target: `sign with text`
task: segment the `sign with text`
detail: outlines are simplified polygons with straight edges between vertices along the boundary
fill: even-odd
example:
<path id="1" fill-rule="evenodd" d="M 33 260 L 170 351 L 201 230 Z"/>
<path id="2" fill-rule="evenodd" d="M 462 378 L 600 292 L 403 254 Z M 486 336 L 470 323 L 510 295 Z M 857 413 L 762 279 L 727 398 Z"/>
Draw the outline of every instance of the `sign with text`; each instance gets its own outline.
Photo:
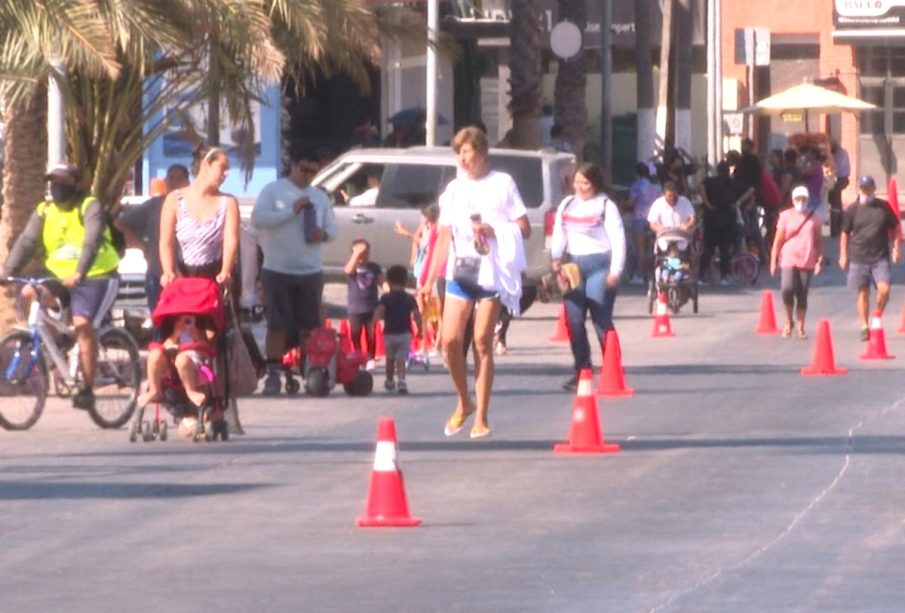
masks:
<path id="1" fill-rule="evenodd" d="M 876 29 L 900 29 L 905 28 L 905 0 L 834 0 L 834 24 L 837 30 Z"/>

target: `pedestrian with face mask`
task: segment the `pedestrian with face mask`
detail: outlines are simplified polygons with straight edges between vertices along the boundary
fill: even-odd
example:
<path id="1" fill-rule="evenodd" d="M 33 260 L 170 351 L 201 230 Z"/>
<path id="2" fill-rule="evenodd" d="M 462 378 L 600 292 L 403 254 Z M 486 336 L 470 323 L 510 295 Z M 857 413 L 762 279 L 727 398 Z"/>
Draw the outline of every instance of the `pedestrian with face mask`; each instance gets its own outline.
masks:
<path id="1" fill-rule="evenodd" d="M 869 341 L 868 313 L 871 284 L 875 285 L 877 290 L 874 314 L 881 316 L 889 299 L 891 270 L 891 262 L 898 262 L 900 255 L 899 221 L 887 202 L 875 197 L 876 185 L 873 177 L 866 175 L 859 180 L 859 199 L 845 210 L 841 229 L 839 265 L 844 270 L 848 267 L 848 286 L 858 292 L 857 310 L 861 326 L 860 340 Z"/>
<path id="2" fill-rule="evenodd" d="M 814 209 L 809 207 L 810 194 L 806 186 L 800 185 L 792 190 L 793 207 L 781 212 L 778 219 L 770 258 L 770 272 L 773 277 L 779 270 L 781 277 L 781 293 L 787 321 L 781 331 L 782 337 L 790 337 L 794 326 L 798 338 L 803 340 L 807 338 L 805 324 L 809 287 L 812 277 L 822 271 L 824 248 L 820 220 L 816 218 Z"/>
<path id="3" fill-rule="evenodd" d="M 87 410 L 94 406 L 93 385 L 96 371 L 97 351 L 96 329 L 114 302 L 118 289 L 117 271 L 119 260 L 101 203 L 84 188 L 79 171 L 73 166 L 62 164 L 53 167 L 44 178 L 48 181 L 50 199 L 40 202 L 25 228 L 14 244 L 0 274 L 4 278 L 16 273 L 30 259 L 35 247 L 41 242 L 46 252 L 44 266 L 49 274 L 60 281 L 59 285 L 50 286 L 51 292 L 65 304 L 67 294 L 79 351 L 79 357 L 82 370 L 82 386 L 72 397 L 72 407 Z M 36 299 L 38 295 L 33 288 L 24 288 L 22 295 L 26 301 Z"/>

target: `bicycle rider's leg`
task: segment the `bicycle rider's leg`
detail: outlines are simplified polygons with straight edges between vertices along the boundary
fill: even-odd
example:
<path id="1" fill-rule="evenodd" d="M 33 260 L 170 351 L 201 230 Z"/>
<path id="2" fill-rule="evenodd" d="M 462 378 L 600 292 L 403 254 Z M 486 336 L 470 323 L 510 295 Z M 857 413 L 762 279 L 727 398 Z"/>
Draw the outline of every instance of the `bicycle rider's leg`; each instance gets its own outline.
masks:
<path id="1" fill-rule="evenodd" d="M 93 388 L 96 371 L 98 343 L 97 338 L 97 327 L 106 315 L 115 300 L 118 284 L 105 277 L 83 280 L 69 290 L 70 295 L 72 318 L 80 353 L 79 357 L 82 375 L 82 387 L 73 398 L 73 405 L 83 408 L 93 400 Z"/>

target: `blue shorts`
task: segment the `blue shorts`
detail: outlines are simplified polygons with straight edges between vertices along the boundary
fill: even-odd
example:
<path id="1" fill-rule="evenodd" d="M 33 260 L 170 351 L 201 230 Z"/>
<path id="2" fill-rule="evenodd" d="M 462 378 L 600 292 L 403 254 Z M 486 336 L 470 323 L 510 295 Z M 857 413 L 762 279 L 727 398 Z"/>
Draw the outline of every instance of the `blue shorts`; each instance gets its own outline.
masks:
<path id="1" fill-rule="evenodd" d="M 890 261 L 884 258 L 874 263 L 864 263 L 850 262 L 847 277 L 848 285 L 850 289 L 859 290 L 870 287 L 872 285 L 885 284 L 889 285 L 891 277 Z"/>
<path id="2" fill-rule="evenodd" d="M 466 288 L 456 281 L 451 279 L 447 279 L 445 285 L 445 297 L 455 297 L 462 300 L 476 302 L 489 299 L 495 299 L 499 297 L 499 293 L 495 290 L 490 290 L 482 288 Z"/>
<path id="3" fill-rule="evenodd" d="M 86 279 L 80 282 L 74 287 L 69 289 L 70 299 L 70 307 L 72 315 L 93 321 L 94 325 L 98 326 L 112 306 L 117 296 L 119 285 L 118 277 L 101 277 Z"/>

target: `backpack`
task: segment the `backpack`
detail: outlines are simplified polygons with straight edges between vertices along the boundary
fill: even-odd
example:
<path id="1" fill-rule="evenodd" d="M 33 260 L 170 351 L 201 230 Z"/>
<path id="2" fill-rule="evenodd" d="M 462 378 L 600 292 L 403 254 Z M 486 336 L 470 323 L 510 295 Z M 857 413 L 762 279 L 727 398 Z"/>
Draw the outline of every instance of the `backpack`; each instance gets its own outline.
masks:
<path id="1" fill-rule="evenodd" d="M 125 235 L 116 227 L 114 223 L 116 216 L 110 210 L 105 208 L 101 204 L 103 213 L 103 217 L 106 230 L 109 234 L 111 244 L 121 260 L 125 256 L 127 245 Z M 80 222 L 84 223 L 82 218 L 83 212 L 83 208 L 95 198 L 86 198 L 79 210 Z"/>

